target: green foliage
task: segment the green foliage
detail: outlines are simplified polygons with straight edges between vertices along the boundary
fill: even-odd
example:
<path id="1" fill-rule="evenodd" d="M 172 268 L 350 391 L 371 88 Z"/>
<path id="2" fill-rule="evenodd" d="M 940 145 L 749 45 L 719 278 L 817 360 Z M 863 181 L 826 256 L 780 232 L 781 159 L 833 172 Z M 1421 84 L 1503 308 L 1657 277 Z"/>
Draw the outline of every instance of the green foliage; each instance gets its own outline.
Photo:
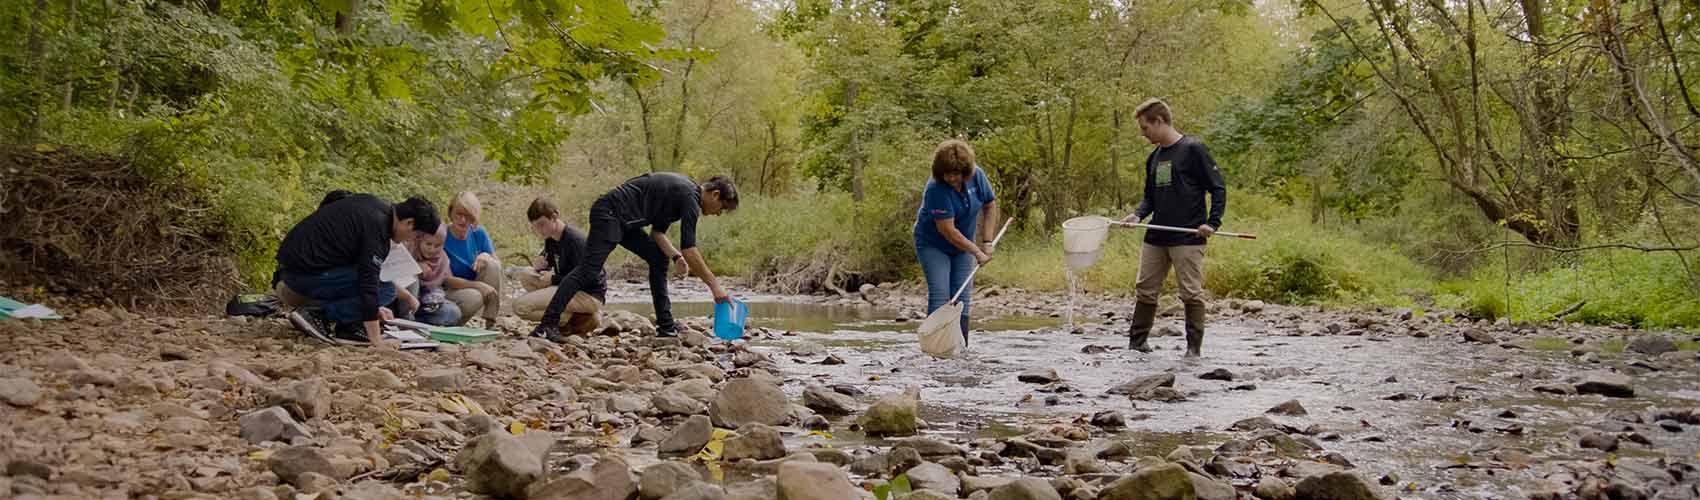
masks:
<path id="1" fill-rule="evenodd" d="M 1576 303 L 1587 301 L 1585 305 L 1566 320 L 1597 324 L 1624 324 L 1644 328 L 1661 328 L 1700 325 L 1700 301 L 1695 300 L 1696 293 L 1679 260 L 1674 255 L 1610 252 L 1585 255 L 1579 261 L 1536 272 L 1515 271 L 1516 275 L 1507 283 L 1503 266 L 1487 265 L 1468 279 L 1445 284 L 1437 300 L 1442 304 L 1481 318 L 1494 319 L 1504 317 L 1517 321 L 1547 321 Z"/>
<path id="2" fill-rule="evenodd" d="M 910 482 L 906 475 L 900 474 L 892 479 L 889 483 L 875 487 L 874 494 L 877 500 L 894 500 L 912 492 L 912 487 Z"/>

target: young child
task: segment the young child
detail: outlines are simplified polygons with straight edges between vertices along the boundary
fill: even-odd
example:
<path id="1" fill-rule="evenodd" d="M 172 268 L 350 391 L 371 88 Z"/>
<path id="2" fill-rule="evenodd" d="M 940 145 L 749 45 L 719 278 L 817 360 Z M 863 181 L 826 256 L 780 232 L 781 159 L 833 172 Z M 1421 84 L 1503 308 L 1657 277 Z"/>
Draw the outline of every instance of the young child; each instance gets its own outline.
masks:
<path id="1" fill-rule="evenodd" d="M 404 316 L 430 325 L 449 326 L 459 323 L 461 312 L 458 306 L 453 302 L 448 300 L 443 284 L 450 273 L 450 263 L 447 255 L 443 248 L 447 233 L 447 225 L 441 225 L 436 233 L 418 236 L 410 245 L 409 249 L 421 269 L 419 280 L 411 291 L 418 302 L 417 311 Z"/>

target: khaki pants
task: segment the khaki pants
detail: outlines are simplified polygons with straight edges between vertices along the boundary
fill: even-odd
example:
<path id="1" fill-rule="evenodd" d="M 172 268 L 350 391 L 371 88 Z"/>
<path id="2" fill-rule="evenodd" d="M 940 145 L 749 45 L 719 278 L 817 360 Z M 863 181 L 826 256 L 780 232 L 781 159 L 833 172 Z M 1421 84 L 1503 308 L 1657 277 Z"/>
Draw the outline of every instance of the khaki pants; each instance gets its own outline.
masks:
<path id="1" fill-rule="evenodd" d="M 481 314 L 490 325 L 494 325 L 494 320 L 499 316 L 503 289 L 503 278 L 500 262 L 492 258 L 481 257 L 475 266 L 479 269 L 475 280 L 491 286 L 495 292 L 488 294 L 484 294 L 473 288 L 451 289 L 447 291 L 447 298 L 458 306 L 462 313 L 459 323 L 464 324 L 474 316 Z"/>
<path id="2" fill-rule="evenodd" d="M 1205 245 L 1197 245 L 1165 247 L 1145 244 L 1141 248 L 1140 265 L 1137 277 L 1136 292 L 1136 301 L 1146 304 L 1157 304 L 1166 277 L 1172 264 L 1175 271 L 1181 302 L 1190 305 L 1202 305 L 1204 301 L 1203 274 L 1205 253 Z"/>
<path id="3" fill-rule="evenodd" d="M 589 334 L 600 327 L 600 314 L 603 304 L 600 300 L 583 292 L 577 292 L 568 303 L 560 325 L 566 332 L 577 335 Z M 515 314 L 521 318 L 530 321 L 540 321 L 557 290 L 556 286 L 547 286 L 529 292 L 516 299 L 513 305 Z"/>

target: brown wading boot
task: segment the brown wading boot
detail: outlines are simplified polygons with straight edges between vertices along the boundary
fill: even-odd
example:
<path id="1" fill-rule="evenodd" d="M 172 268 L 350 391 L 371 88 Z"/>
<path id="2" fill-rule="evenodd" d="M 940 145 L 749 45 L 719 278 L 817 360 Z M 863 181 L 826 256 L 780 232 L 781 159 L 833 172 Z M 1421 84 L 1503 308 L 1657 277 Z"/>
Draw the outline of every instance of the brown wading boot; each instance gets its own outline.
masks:
<path id="1" fill-rule="evenodd" d="M 1152 348 L 1148 346 L 1147 341 L 1151 329 L 1153 325 L 1157 310 L 1157 305 L 1136 302 L 1136 306 L 1130 326 L 1129 341 L 1128 349 L 1146 353 L 1152 352 Z"/>
<path id="2" fill-rule="evenodd" d="M 1185 305 L 1185 334 L 1187 346 L 1185 358 L 1201 358 L 1201 350 L 1204 336 L 1205 314 L 1205 307 L 1203 303 L 1190 303 Z"/>

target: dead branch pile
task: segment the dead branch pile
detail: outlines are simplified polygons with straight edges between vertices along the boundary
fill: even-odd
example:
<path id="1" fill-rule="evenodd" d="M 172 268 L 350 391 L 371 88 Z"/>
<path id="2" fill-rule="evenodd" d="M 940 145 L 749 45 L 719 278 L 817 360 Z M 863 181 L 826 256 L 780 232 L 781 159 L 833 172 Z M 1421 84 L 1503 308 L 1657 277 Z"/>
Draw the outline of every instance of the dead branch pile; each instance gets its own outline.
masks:
<path id="1" fill-rule="evenodd" d="M 236 269 L 207 198 L 179 183 L 150 180 L 125 159 L 83 156 L 72 152 L 41 152 L 25 149 L 0 150 L 0 274 L 9 283 L 43 287 L 51 292 L 110 302 L 133 310 L 202 308 L 219 303 L 239 286 Z"/>

